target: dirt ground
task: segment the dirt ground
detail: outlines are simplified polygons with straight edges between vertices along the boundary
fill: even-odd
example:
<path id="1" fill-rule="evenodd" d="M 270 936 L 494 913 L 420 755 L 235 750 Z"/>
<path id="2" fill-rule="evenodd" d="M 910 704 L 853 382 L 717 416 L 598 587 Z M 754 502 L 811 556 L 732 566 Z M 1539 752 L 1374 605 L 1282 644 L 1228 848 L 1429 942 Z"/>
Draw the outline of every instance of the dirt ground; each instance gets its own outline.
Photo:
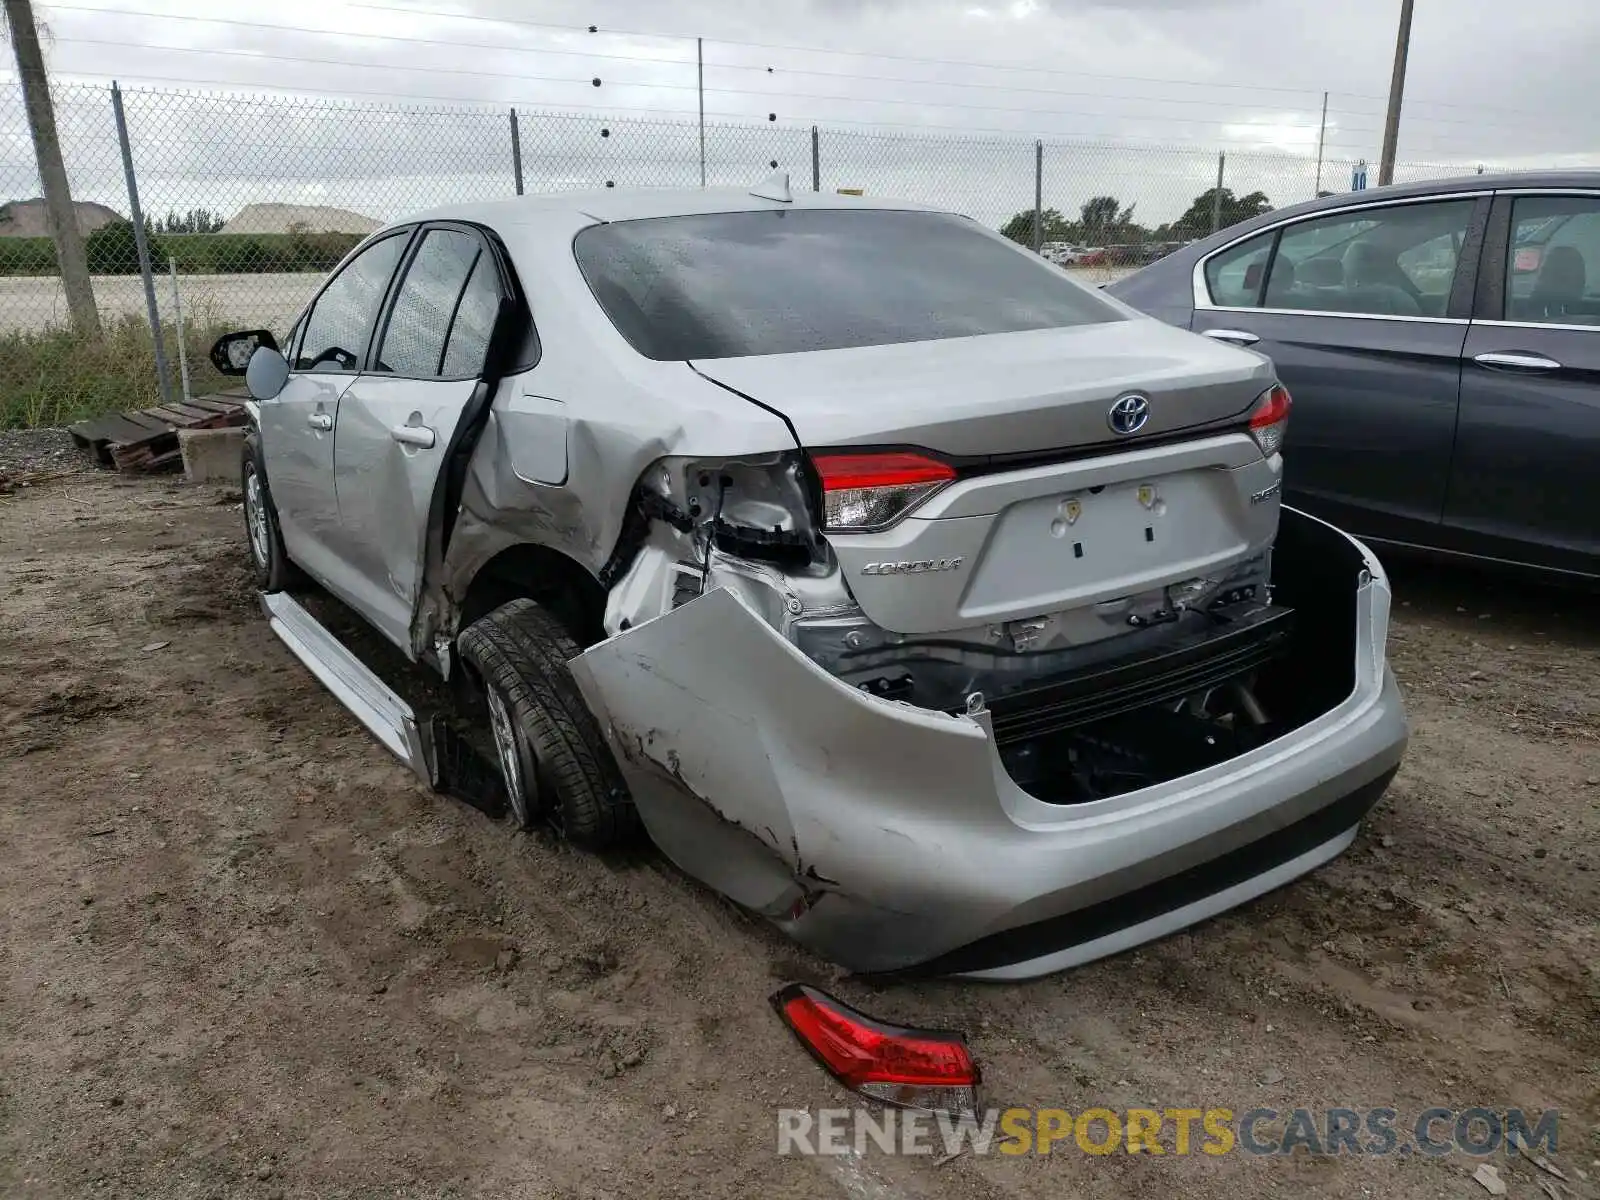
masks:
<path id="1" fill-rule="evenodd" d="M 1207 1107 L 1560 1108 L 1559 1182 L 1520 1157 L 1494 1160 L 1513 1197 L 1600 1196 L 1600 608 L 1591 597 L 1458 573 L 1401 570 L 1390 655 L 1407 694 L 1415 733 L 1403 771 L 1350 852 L 1315 876 L 1162 944 L 1024 986 L 929 982 L 871 986 L 838 975 L 651 855 L 604 861 L 507 827 L 416 784 L 267 631 L 251 593 L 236 493 L 78 471 L 0 498 L 0 1194 L 8 1196 L 251 1197 L 1065 1197 L 1484 1197 L 1470 1158 L 1089 1157 L 1070 1149 L 1042 1158 L 778 1157 L 776 1109 L 847 1103 L 774 1018 L 766 997 L 782 979 L 813 979 L 888 1020 L 968 1030 L 985 1074 L 984 1099 L 997 1105 Z"/>

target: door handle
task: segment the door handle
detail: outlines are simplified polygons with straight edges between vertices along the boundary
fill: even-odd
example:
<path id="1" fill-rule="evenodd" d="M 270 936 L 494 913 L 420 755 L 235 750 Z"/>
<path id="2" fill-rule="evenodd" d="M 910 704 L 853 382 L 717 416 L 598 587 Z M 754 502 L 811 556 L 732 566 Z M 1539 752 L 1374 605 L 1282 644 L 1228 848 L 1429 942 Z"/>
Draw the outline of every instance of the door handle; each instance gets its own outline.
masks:
<path id="1" fill-rule="evenodd" d="M 1222 329 L 1208 329 L 1202 331 L 1203 335 L 1218 340 L 1246 346 L 1255 344 L 1260 340 L 1258 336 L 1246 331 Z"/>
<path id="2" fill-rule="evenodd" d="M 1487 352 L 1474 356 L 1474 361 L 1486 367 L 1541 372 L 1559 370 L 1563 364 L 1541 355 L 1515 352 Z"/>
<path id="3" fill-rule="evenodd" d="M 400 425 L 391 427 L 390 437 L 399 443 L 425 449 L 434 448 L 436 440 L 434 431 L 430 428 L 423 426 Z"/>
<path id="4" fill-rule="evenodd" d="M 320 431 L 331 431 L 334 426 L 334 419 L 331 414 L 323 413 L 313 413 L 308 418 L 308 424 L 312 429 Z"/>

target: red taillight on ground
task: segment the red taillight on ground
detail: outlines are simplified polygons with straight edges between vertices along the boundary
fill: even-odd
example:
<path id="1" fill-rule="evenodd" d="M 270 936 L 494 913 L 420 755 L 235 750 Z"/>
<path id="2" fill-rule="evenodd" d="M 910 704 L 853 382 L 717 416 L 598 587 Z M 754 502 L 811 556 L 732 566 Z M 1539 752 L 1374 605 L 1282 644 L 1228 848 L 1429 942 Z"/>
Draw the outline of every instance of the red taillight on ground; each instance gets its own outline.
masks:
<path id="1" fill-rule="evenodd" d="M 791 983 L 772 996 L 774 1007 L 799 1040 L 829 1073 L 850 1090 L 887 1104 L 933 1111 L 965 1112 L 975 1110 L 979 1074 L 962 1037 L 958 1033 L 911 1029 L 884 1024 L 852 1009 L 820 990 Z"/>
<path id="2" fill-rule="evenodd" d="M 1285 436 L 1292 403 L 1290 393 L 1283 385 L 1277 384 L 1262 395 L 1249 421 L 1250 430 L 1265 456 L 1269 457 L 1281 450 Z"/>
<path id="3" fill-rule="evenodd" d="M 855 454 L 818 454 L 811 459 L 821 480 L 824 494 L 824 524 L 830 530 L 861 531 L 885 527 L 957 476 L 955 470 L 948 464 L 911 451 Z"/>

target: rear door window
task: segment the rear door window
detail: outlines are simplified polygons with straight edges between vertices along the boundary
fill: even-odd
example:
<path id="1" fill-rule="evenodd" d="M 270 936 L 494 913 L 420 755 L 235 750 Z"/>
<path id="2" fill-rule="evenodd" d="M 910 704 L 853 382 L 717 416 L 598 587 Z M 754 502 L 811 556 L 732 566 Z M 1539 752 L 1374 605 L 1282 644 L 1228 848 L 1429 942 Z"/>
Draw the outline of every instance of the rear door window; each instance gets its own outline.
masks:
<path id="1" fill-rule="evenodd" d="M 1221 252 L 1207 262 L 1205 272 L 1208 290 L 1213 304 L 1224 307 L 1259 307 L 1262 284 L 1276 231 L 1269 231 Z"/>
<path id="2" fill-rule="evenodd" d="M 1284 228 L 1268 279 L 1265 304 L 1269 308 L 1391 316 L 1444 317 L 1460 255 L 1476 200 L 1465 199 L 1359 210 L 1306 221 Z"/>
<path id="3" fill-rule="evenodd" d="M 1127 319 L 1117 307 L 1032 254 L 1024 253 L 959 216 L 915 211 L 794 209 L 679 216 L 617 222 L 586 228 L 574 241 L 575 256 L 599 304 L 622 335 L 645 357 L 664 360 L 712 359 L 870 346 L 1064 327 Z"/>
<path id="4" fill-rule="evenodd" d="M 1507 284 L 1505 317 L 1510 320 L 1547 324 L 1600 325 L 1600 197 L 1529 197 L 1515 199 L 1512 216 L 1512 233 L 1506 272 Z"/>
<path id="5" fill-rule="evenodd" d="M 442 373 L 448 337 L 465 285 L 483 251 L 478 237 L 458 229 L 429 229 L 409 264 L 399 289 L 372 370 L 412 378 L 434 378 Z"/>

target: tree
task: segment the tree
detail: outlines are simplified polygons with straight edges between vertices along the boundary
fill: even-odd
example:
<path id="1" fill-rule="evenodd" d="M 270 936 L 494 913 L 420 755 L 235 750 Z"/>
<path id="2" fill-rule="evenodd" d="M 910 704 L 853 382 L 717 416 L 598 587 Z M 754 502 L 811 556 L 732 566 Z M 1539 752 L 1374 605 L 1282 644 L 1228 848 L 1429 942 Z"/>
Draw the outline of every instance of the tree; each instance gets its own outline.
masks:
<path id="1" fill-rule="evenodd" d="M 1103 244 L 1118 240 L 1112 234 L 1123 211 L 1118 200 L 1112 196 L 1096 196 L 1084 203 L 1081 208 L 1079 225 L 1082 239 L 1092 243 Z M 1125 216 L 1131 219 L 1132 211 L 1130 207 Z"/>
<path id="2" fill-rule="evenodd" d="M 51 95 L 30 0 L 4 0 L 5 21 L 9 28 L 45 202 L 46 212 L 73 324 L 79 334 L 97 338 L 102 330 L 89 275 L 86 251 L 61 154 Z"/>
<path id="3" fill-rule="evenodd" d="M 140 265 L 134 228 L 130 221 L 119 218 L 94 231 L 86 240 L 86 253 L 89 267 L 94 273 L 106 275 L 139 273 Z M 153 263 L 162 264 L 166 259 L 166 249 L 156 237 L 147 216 L 146 221 L 147 242 Z"/>
<path id="4" fill-rule="evenodd" d="M 1217 202 L 1219 189 L 1211 188 L 1197 196 L 1187 211 L 1171 226 L 1174 234 L 1187 238 L 1201 237 L 1213 233 L 1213 218 L 1221 216 L 1216 228 L 1225 228 L 1273 210 L 1267 195 L 1260 191 L 1253 192 L 1243 197 L 1235 197 L 1231 189 L 1225 187 L 1220 190 L 1220 207 Z"/>
<path id="5" fill-rule="evenodd" d="M 165 218 L 155 223 L 153 228 L 156 232 L 167 233 L 212 233 L 220 229 L 223 222 L 208 209 L 191 209 L 181 216 L 174 210 L 169 210 Z"/>
<path id="6" fill-rule="evenodd" d="M 1001 226 L 1000 231 L 1003 236 L 1031 248 L 1033 244 L 1034 211 L 1030 209 L 1016 214 Z M 1043 234 L 1041 241 L 1064 240 L 1063 231 L 1067 223 L 1059 209 L 1044 209 L 1040 215 Z"/>

